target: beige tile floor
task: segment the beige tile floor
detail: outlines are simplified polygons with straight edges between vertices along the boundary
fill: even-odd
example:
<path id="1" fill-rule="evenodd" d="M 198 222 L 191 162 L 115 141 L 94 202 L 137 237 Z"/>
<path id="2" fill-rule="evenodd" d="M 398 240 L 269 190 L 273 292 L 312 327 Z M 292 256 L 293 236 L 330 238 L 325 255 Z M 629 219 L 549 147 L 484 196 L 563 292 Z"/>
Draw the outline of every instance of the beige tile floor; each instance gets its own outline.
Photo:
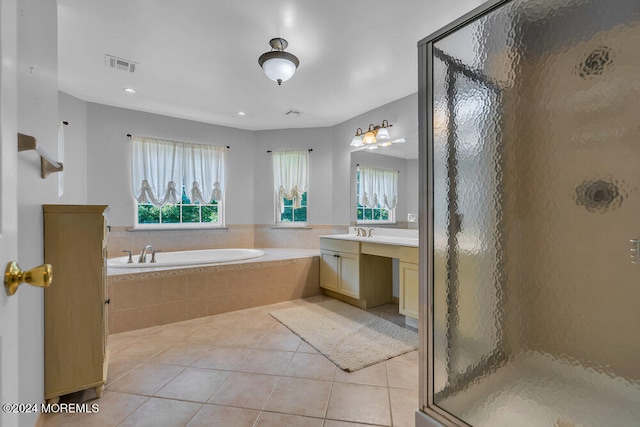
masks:
<path id="1" fill-rule="evenodd" d="M 112 335 L 108 339 L 111 356 L 107 386 L 102 398 L 96 400 L 93 391 L 86 391 L 67 396 L 61 401 L 99 403 L 99 413 L 48 415 L 44 420 L 45 426 L 259 426 L 293 426 L 342 427 L 368 425 L 395 426 L 413 426 L 418 400 L 418 356 L 416 351 L 388 360 L 352 373 L 344 372 L 269 315 L 270 311 L 320 300 L 327 297 L 314 297 Z M 396 305 L 390 304 L 369 311 L 403 326 L 403 317 L 398 315 Z"/>

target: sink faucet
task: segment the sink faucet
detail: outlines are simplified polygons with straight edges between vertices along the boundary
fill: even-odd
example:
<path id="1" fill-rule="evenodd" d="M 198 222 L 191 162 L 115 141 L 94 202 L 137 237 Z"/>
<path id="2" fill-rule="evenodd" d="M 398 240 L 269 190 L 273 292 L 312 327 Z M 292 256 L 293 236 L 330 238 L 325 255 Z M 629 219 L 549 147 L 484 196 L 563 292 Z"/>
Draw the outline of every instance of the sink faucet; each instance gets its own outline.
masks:
<path id="1" fill-rule="evenodd" d="M 150 245 L 146 245 L 141 252 L 138 261 L 138 263 L 145 263 L 146 261 L 146 256 L 148 253 L 153 251 L 153 247 Z"/>
<path id="2" fill-rule="evenodd" d="M 354 229 L 357 231 L 357 236 L 366 237 L 367 237 L 367 230 L 363 228 L 358 227 Z"/>
<path id="3" fill-rule="evenodd" d="M 369 228 L 368 231 L 368 237 L 372 237 L 372 231 L 374 230 L 373 228 Z"/>

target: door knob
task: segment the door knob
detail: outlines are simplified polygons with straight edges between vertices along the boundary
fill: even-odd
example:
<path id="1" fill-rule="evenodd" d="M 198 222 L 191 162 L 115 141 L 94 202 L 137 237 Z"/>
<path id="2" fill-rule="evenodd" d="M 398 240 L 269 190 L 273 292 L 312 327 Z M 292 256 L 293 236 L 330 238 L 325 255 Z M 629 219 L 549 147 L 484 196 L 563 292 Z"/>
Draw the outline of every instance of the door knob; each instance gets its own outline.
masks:
<path id="1" fill-rule="evenodd" d="M 27 283 L 33 286 L 45 288 L 51 284 L 52 280 L 52 266 L 49 264 L 44 264 L 27 271 L 22 271 L 16 262 L 12 261 L 7 264 L 4 281 L 7 295 L 10 296 L 15 294 L 19 285 L 22 283 Z"/>

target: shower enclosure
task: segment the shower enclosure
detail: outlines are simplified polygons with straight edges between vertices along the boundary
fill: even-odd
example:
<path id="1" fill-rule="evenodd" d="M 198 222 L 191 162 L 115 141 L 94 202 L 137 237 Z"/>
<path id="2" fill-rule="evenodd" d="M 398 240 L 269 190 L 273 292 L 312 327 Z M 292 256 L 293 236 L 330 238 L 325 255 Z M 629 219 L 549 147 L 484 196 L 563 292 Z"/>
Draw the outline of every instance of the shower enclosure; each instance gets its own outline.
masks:
<path id="1" fill-rule="evenodd" d="M 640 426 L 640 191 L 640 0 L 511 0 L 489 2 L 419 43 L 420 84 L 421 240 L 421 320 L 421 410 L 445 425 L 500 427 L 529 426 L 565 427 L 608 426 Z"/>

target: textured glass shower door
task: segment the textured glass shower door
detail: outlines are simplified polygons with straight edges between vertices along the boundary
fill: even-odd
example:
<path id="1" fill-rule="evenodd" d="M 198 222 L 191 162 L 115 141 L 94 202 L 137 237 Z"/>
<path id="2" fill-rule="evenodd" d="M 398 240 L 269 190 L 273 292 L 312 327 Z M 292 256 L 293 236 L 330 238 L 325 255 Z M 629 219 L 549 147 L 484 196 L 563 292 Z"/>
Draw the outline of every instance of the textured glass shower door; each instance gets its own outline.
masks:
<path id="1" fill-rule="evenodd" d="M 425 89 L 430 157 L 424 167 L 431 171 L 430 207 L 433 213 L 430 239 L 428 288 L 430 311 L 429 397 L 424 404 L 441 419 L 455 424 L 492 427 L 535 426 L 564 427 L 591 426 L 640 426 L 640 264 L 636 265 L 640 233 L 640 2 L 624 0 L 517 0 L 495 2 L 425 42 L 427 71 L 430 78 Z"/>

